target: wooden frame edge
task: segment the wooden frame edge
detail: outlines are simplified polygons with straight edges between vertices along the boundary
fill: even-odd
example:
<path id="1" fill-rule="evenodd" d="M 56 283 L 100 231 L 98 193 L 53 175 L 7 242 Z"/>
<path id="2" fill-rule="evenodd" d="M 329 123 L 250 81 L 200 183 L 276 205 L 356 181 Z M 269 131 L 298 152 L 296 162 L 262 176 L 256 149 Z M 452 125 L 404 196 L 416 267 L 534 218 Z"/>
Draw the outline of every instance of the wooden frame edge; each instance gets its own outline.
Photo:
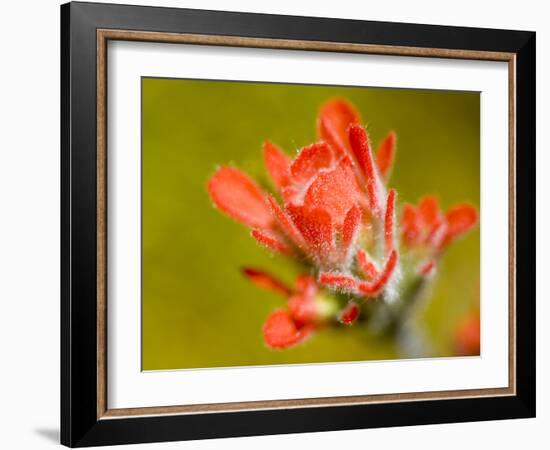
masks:
<path id="1" fill-rule="evenodd" d="M 509 341 L 509 386 L 513 391 L 513 395 L 517 394 L 516 369 L 517 356 L 516 335 L 517 331 L 516 322 L 516 257 L 516 203 L 517 199 L 516 194 L 516 62 L 517 56 L 513 55 L 508 62 L 508 83 L 509 91 L 508 95 L 509 111 L 508 116 L 509 162 L 508 166 L 509 172 L 508 176 L 509 186 L 508 202 L 509 208 L 509 238 L 508 242 L 509 250 L 509 325 L 508 329 Z"/>
<path id="2" fill-rule="evenodd" d="M 107 164 L 107 63 L 107 41 L 98 31 L 97 36 L 97 157 L 96 165 L 97 175 L 97 215 L 96 219 L 97 223 L 97 323 L 97 418 L 103 417 L 107 410 L 107 363 L 106 359 L 107 343 L 107 227 L 106 219 L 107 211 L 107 180 L 106 176 Z"/>
<path id="3" fill-rule="evenodd" d="M 98 41 L 115 40 L 150 42 L 226 46 L 256 48 L 320 51 L 387 55 L 419 57 L 434 57 L 443 58 L 500 61 L 510 61 L 515 57 L 515 53 L 505 52 L 436 48 L 400 46 L 373 44 L 343 43 L 337 42 L 245 37 L 235 36 L 197 34 L 189 33 L 177 33 L 123 30 L 101 28 L 97 30 Z"/>
<path id="4" fill-rule="evenodd" d="M 98 420 L 107 420 L 121 418 L 167 415 L 177 415 L 239 412 L 240 411 L 256 411 L 278 409 L 288 409 L 336 406 L 350 406 L 357 405 L 421 401 L 492 397 L 502 397 L 514 395 L 511 388 L 493 388 L 489 389 L 477 389 L 457 391 L 440 391 L 412 393 L 326 397 L 280 400 L 255 401 L 190 405 L 159 406 L 128 408 L 107 409 Z"/>
<path id="5" fill-rule="evenodd" d="M 97 420 L 106 420 L 147 416 L 197 414 L 333 406 L 472 398 L 512 396 L 516 394 L 516 325 L 515 321 L 516 307 L 516 215 L 516 187 L 515 172 L 516 144 L 515 140 L 516 118 L 516 53 L 502 52 L 347 43 L 210 35 L 122 30 L 100 28 L 96 30 L 97 44 L 97 269 Z M 106 178 L 107 162 L 107 40 L 112 40 L 244 47 L 374 54 L 400 56 L 480 60 L 507 62 L 509 74 L 509 249 L 510 258 L 509 265 L 509 387 L 500 388 L 476 389 L 390 394 L 241 402 L 170 406 L 108 409 L 107 400 L 107 301 L 106 297 L 107 277 L 107 235 L 106 224 L 107 200 Z"/>

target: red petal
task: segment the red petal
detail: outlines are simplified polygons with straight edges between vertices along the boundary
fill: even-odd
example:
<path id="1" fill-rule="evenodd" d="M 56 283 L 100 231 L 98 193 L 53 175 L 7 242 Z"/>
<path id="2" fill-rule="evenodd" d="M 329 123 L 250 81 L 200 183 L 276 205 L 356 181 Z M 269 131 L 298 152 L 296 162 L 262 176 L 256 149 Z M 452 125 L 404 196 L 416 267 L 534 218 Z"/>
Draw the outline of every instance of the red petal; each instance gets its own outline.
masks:
<path id="1" fill-rule="evenodd" d="M 298 247 L 305 251 L 307 249 L 307 245 L 300 231 L 293 222 L 291 217 L 281 208 L 275 199 L 271 196 L 268 197 L 269 204 L 279 226 L 282 230 L 294 243 Z"/>
<path id="2" fill-rule="evenodd" d="M 307 210 L 303 207 L 296 207 L 290 206 L 289 210 L 293 218 L 294 222 L 305 239 L 309 250 L 322 260 L 325 260 L 331 256 L 334 249 L 334 236 L 331 216 L 324 210 L 320 208 L 316 208 L 311 210 Z"/>
<path id="3" fill-rule="evenodd" d="M 361 193 L 352 169 L 350 159 L 344 156 L 334 169 L 322 172 L 318 175 L 308 189 L 305 195 L 303 204 L 308 209 L 321 208 L 328 212 L 333 219 L 335 227 L 339 228 L 341 227 L 350 208 L 361 202 Z"/>
<path id="4" fill-rule="evenodd" d="M 385 236 L 386 254 L 390 254 L 388 253 L 395 248 L 394 237 L 395 205 L 395 199 L 396 195 L 395 190 L 391 189 L 388 195 L 386 207 L 384 228 L 385 232 Z"/>
<path id="5" fill-rule="evenodd" d="M 357 261 L 360 268 L 363 273 L 367 278 L 374 279 L 379 276 L 379 270 L 376 263 L 370 256 L 367 252 L 361 249 L 357 253 Z"/>
<path id="6" fill-rule="evenodd" d="M 465 233 L 471 229 L 477 224 L 478 216 L 476 208 L 468 204 L 459 204 L 448 210 L 446 214 L 447 228 L 445 239 L 445 243 Z"/>
<path id="7" fill-rule="evenodd" d="M 426 243 L 435 250 L 441 250 L 446 243 L 447 231 L 448 227 L 446 221 L 442 221 L 439 225 L 436 226 L 426 238 Z"/>
<path id="8" fill-rule="evenodd" d="M 342 239 L 341 246 L 342 254 L 346 257 L 349 249 L 353 244 L 357 237 L 361 222 L 361 210 L 357 206 L 353 206 L 348 212 L 345 218 L 342 231 Z"/>
<path id="9" fill-rule="evenodd" d="M 318 173 L 321 169 L 330 167 L 333 161 L 333 153 L 329 146 L 323 142 L 316 143 L 302 149 L 292 164 L 290 168 L 292 176 L 297 183 L 306 183 Z"/>
<path id="10" fill-rule="evenodd" d="M 265 200 L 263 193 L 254 181 L 247 175 L 241 171 L 232 167 L 225 166 L 218 169 L 208 182 L 208 191 L 215 205 L 229 216 L 238 221 L 250 227 L 265 228 L 269 228 L 272 224 L 273 220 L 271 212 Z"/>
<path id="11" fill-rule="evenodd" d="M 289 185 L 282 189 L 281 194 L 283 201 L 285 205 L 298 203 L 300 200 L 300 193 L 303 191 L 299 188 L 304 186 L 293 185 Z"/>
<path id="12" fill-rule="evenodd" d="M 355 322 L 359 315 L 360 311 L 359 306 L 353 301 L 348 303 L 344 309 L 341 312 L 339 316 L 339 321 L 346 325 L 351 325 Z"/>
<path id="13" fill-rule="evenodd" d="M 382 187 L 378 171 L 375 165 L 367 134 L 364 128 L 360 126 L 354 125 L 349 128 L 349 137 L 352 150 L 357 162 L 358 166 L 363 173 L 365 177 L 366 186 L 369 197 L 369 207 L 375 214 L 379 214 L 382 209 L 382 197 L 381 199 Z"/>
<path id="14" fill-rule="evenodd" d="M 296 294 L 289 299 L 288 305 L 294 319 L 300 323 L 313 322 L 317 319 L 318 313 L 314 298 L 318 291 L 317 284 L 314 278 L 304 274 L 297 277 L 295 285 Z"/>
<path id="15" fill-rule="evenodd" d="M 390 254 L 387 260 L 382 272 L 378 278 L 378 279 L 371 283 L 366 282 L 360 283 L 358 287 L 360 292 L 368 296 L 375 296 L 379 294 L 389 281 L 395 269 L 397 262 L 398 256 L 396 250 L 393 250 Z"/>
<path id="16" fill-rule="evenodd" d="M 466 356 L 480 355 L 480 319 L 479 315 L 476 311 L 475 313 L 470 313 L 461 319 L 456 329 L 455 336 L 455 345 L 458 354 Z"/>
<path id="17" fill-rule="evenodd" d="M 418 210 L 420 215 L 420 218 L 430 234 L 434 229 L 439 226 L 442 220 L 439 204 L 437 198 L 433 196 L 426 196 L 421 199 L 418 206 Z"/>
<path id="18" fill-rule="evenodd" d="M 384 139 L 379 146 L 377 152 L 377 165 L 381 176 L 384 180 L 388 179 L 392 168 L 395 155 L 396 141 L 396 136 L 394 132 L 390 132 Z"/>
<path id="19" fill-rule="evenodd" d="M 434 272 L 436 264 L 435 260 L 431 259 L 428 259 L 420 264 L 418 268 L 418 271 L 419 275 L 426 277 L 430 275 Z"/>
<path id="20" fill-rule="evenodd" d="M 347 101 L 340 99 L 333 99 L 325 104 L 321 109 L 319 114 L 317 123 L 319 136 L 333 147 L 338 156 L 349 153 L 350 149 L 348 133 L 349 126 L 353 124 L 359 124 L 362 122 L 359 114 L 353 106 Z"/>
<path id="21" fill-rule="evenodd" d="M 308 323 L 313 322 L 317 319 L 317 310 L 315 302 L 313 298 L 306 295 L 296 294 L 291 296 L 288 303 L 289 310 L 291 314 L 293 319 L 300 324 L 304 324 Z"/>
<path id="22" fill-rule="evenodd" d="M 350 276 L 345 275 L 336 273 L 321 273 L 319 276 L 319 283 L 336 288 L 348 290 L 355 290 L 359 283 L 356 279 Z"/>
<path id="23" fill-rule="evenodd" d="M 290 171 L 290 158 L 276 146 L 267 140 L 264 144 L 264 159 L 265 165 L 270 176 L 277 187 L 280 190 L 289 183 Z"/>
<path id="24" fill-rule="evenodd" d="M 274 292 L 287 297 L 291 295 L 292 291 L 286 284 L 272 276 L 272 275 L 268 273 L 254 268 L 247 267 L 242 269 L 242 272 L 251 282 L 260 287 Z"/>
<path id="25" fill-rule="evenodd" d="M 251 234 L 259 243 L 273 251 L 278 253 L 285 254 L 292 254 L 292 249 L 275 234 L 267 230 L 253 230 Z"/>
<path id="26" fill-rule="evenodd" d="M 279 349 L 287 348 L 301 342 L 309 336 L 314 331 L 314 327 L 310 325 L 299 327 L 292 318 L 289 311 L 283 310 L 277 310 L 269 315 L 263 327 L 263 333 L 265 342 L 270 348 Z"/>
<path id="27" fill-rule="evenodd" d="M 419 214 L 417 210 L 413 205 L 409 204 L 405 204 L 403 207 L 403 211 L 401 220 L 403 241 L 407 246 L 412 247 L 418 244 L 420 240 L 420 233 L 421 231 Z"/>
<path id="28" fill-rule="evenodd" d="M 309 275 L 301 275 L 296 278 L 295 285 L 295 289 L 297 292 L 306 296 L 312 297 L 316 294 L 317 290 L 317 285 L 315 280 L 316 279 Z"/>

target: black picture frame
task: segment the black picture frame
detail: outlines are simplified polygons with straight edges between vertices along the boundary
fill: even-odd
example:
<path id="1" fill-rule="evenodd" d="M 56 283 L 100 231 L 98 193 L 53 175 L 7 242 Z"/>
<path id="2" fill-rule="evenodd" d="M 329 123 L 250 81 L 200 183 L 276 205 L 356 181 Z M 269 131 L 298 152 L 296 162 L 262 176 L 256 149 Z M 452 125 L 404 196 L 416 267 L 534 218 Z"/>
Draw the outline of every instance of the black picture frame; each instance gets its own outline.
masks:
<path id="1" fill-rule="evenodd" d="M 272 15 L 72 2 L 61 6 L 61 444 L 73 447 L 321 431 L 535 417 L 535 251 L 535 50 L 536 34 L 532 32 Z M 98 359 L 97 308 L 97 170 L 96 57 L 98 29 L 128 30 L 364 44 L 514 53 L 516 57 L 516 125 L 515 129 L 516 167 L 516 395 L 504 396 L 295 408 L 218 413 L 147 416 L 111 419 L 97 418 L 97 363 Z"/>

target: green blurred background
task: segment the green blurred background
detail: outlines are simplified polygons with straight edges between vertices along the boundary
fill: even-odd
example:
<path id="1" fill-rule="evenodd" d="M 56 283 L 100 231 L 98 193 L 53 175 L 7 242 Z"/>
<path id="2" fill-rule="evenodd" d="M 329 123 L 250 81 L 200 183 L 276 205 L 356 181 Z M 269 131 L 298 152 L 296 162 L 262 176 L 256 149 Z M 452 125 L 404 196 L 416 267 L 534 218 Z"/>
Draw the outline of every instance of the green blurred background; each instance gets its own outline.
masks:
<path id="1" fill-rule="evenodd" d="M 425 193 L 437 194 L 444 208 L 457 202 L 468 201 L 479 207 L 480 183 L 480 115 L 479 93 L 439 91 L 169 79 L 142 78 L 142 206 L 143 210 L 142 247 L 142 369 L 147 370 L 387 359 L 398 357 L 395 343 L 386 338 L 372 336 L 359 327 L 321 331 L 302 345 L 282 351 L 269 350 L 264 344 L 261 331 L 264 320 L 272 310 L 285 304 L 279 296 L 255 287 L 240 274 L 240 267 L 251 266 L 266 269 L 290 283 L 296 274 L 296 267 L 283 258 L 271 255 L 254 241 L 245 227 L 231 220 L 214 208 L 206 190 L 207 179 L 220 164 L 234 164 L 250 174 L 268 189 L 270 182 L 263 166 L 262 143 L 268 138 L 292 155 L 301 147 L 316 140 L 316 116 L 321 105 L 332 97 L 345 97 L 360 111 L 375 146 L 392 128 L 398 135 L 396 162 L 389 185 L 397 189 L 400 202 L 416 202 Z M 433 356 L 453 356 L 453 337 L 456 321 L 479 301 L 478 292 L 480 253 L 479 228 L 447 250 L 429 294 L 429 302 L 419 317 L 420 326 L 433 347 Z"/>

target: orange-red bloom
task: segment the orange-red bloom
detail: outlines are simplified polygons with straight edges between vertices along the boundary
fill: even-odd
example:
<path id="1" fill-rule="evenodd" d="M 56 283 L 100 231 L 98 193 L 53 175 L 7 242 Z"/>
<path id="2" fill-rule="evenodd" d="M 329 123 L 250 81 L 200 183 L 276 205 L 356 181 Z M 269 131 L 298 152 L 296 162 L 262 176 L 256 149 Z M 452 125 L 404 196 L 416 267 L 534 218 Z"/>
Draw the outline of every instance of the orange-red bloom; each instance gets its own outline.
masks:
<path id="1" fill-rule="evenodd" d="M 457 354 L 465 356 L 475 356 L 480 354 L 480 317 L 478 311 L 471 311 L 462 317 L 458 323 L 455 332 L 455 346 Z"/>
<path id="2" fill-rule="evenodd" d="M 336 99 L 324 104 L 318 119 L 319 142 L 302 148 L 293 160 L 268 140 L 264 145 L 264 161 L 268 172 L 282 200 L 282 206 L 273 196 L 263 192 L 255 182 L 236 168 L 225 166 L 219 168 L 209 181 L 208 188 L 212 200 L 223 212 L 252 229 L 252 236 L 261 244 L 276 252 L 304 257 L 323 271 L 345 273 L 357 257 L 356 241 L 361 231 L 372 228 L 374 222 L 386 223 L 387 259 L 384 268 L 393 270 L 398 254 L 392 256 L 393 240 L 395 192 L 387 196 L 382 180 L 387 177 L 393 161 L 395 138 L 393 132 L 382 142 L 376 163 L 365 129 L 360 125 L 361 119 L 354 107 L 344 100 Z M 357 291 L 369 295 L 380 290 L 357 286 Z M 376 287 L 390 278 L 387 269 Z M 321 277 L 321 282 L 331 278 Z"/>
<path id="3" fill-rule="evenodd" d="M 458 204 L 450 208 L 444 213 L 440 209 L 438 201 L 434 196 L 424 196 L 416 206 L 409 204 L 404 204 L 401 220 L 401 235 L 403 244 L 410 249 L 421 248 L 427 252 L 427 259 L 420 263 L 417 270 L 419 275 L 426 276 L 431 275 L 435 270 L 437 257 L 450 243 L 476 226 L 478 221 L 477 209 L 471 205 L 464 203 Z"/>
<path id="4" fill-rule="evenodd" d="M 294 289 L 292 289 L 268 273 L 252 268 L 245 268 L 242 273 L 251 281 L 258 286 L 283 296 L 287 301 L 286 307 L 276 310 L 269 315 L 263 327 L 264 340 L 267 346 L 274 348 L 286 348 L 302 342 L 314 332 L 327 319 L 326 306 L 317 298 L 318 288 L 314 278 L 308 275 L 302 275 L 296 278 Z"/>
<path id="5" fill-rule="evenodd" d="M 422 198 L 417 206 L 405 204 L 403 208 L 402 221 L 402 236 L 404 244 L 410 247 L 425 246 L 437 253 L 444 248 L 451 242 L 471 229 L 477 224 L 478 217 L 476 208 L 471 205 L 464 203 L 453 206 L 444 213 L 440 209 L 438 201 L 434 196 L 427 196 Z"/>
<path id="6" fill-rule="evenodd" d="M 349 102 L 341 99 L 333 99 L 322 106 L 317 120 L 318 142 L 303 147 L 293 159 L 269 140 L 263 144 L 264 164 L 275 188 L 274 194 L 267 193 L 248 175 L 233 167 L 221 166 L 208 181 L 208 192 L 215 205 L 228 216 L 248 227 L 254 240 L 272 251 L 299 259 L 307 263 L 315 276 L 300 276 L 292 290 L 268 274 L 254 269 L 245 269 L 246 276 L 257 285 L 279 293 L 287 299 L 286 307 L 273 312 L 264 324 L 263 333 L 267 346 L 274 348 L 285 348 L 301 342 L 320 326 L 330 320 L 348 325 L 355 322 L 360 312 L 357 300 L 387 298 L 399 270 L 398 236 L 409 249 L 422 248 L 423 261 L 416 267 L 416 276 L 426 277 L 435 272 L 436 258 L 449 243 L 477 224 L 477 211 L 470 205 L 460 204 L 442 213 L 435 197 L 424 197 L 417 206 L 406 204 L 403 208 L 400 224 L 396 223 L 397 192 L 386 187 L 395 157 L 396 135 L 392 131 L 382 140 L 375 155 L 359 114 Z M 340 309 L 339 314 L 329 317 L 320 302 L 322 289 L 343 292 L 354 299 Z"/>

